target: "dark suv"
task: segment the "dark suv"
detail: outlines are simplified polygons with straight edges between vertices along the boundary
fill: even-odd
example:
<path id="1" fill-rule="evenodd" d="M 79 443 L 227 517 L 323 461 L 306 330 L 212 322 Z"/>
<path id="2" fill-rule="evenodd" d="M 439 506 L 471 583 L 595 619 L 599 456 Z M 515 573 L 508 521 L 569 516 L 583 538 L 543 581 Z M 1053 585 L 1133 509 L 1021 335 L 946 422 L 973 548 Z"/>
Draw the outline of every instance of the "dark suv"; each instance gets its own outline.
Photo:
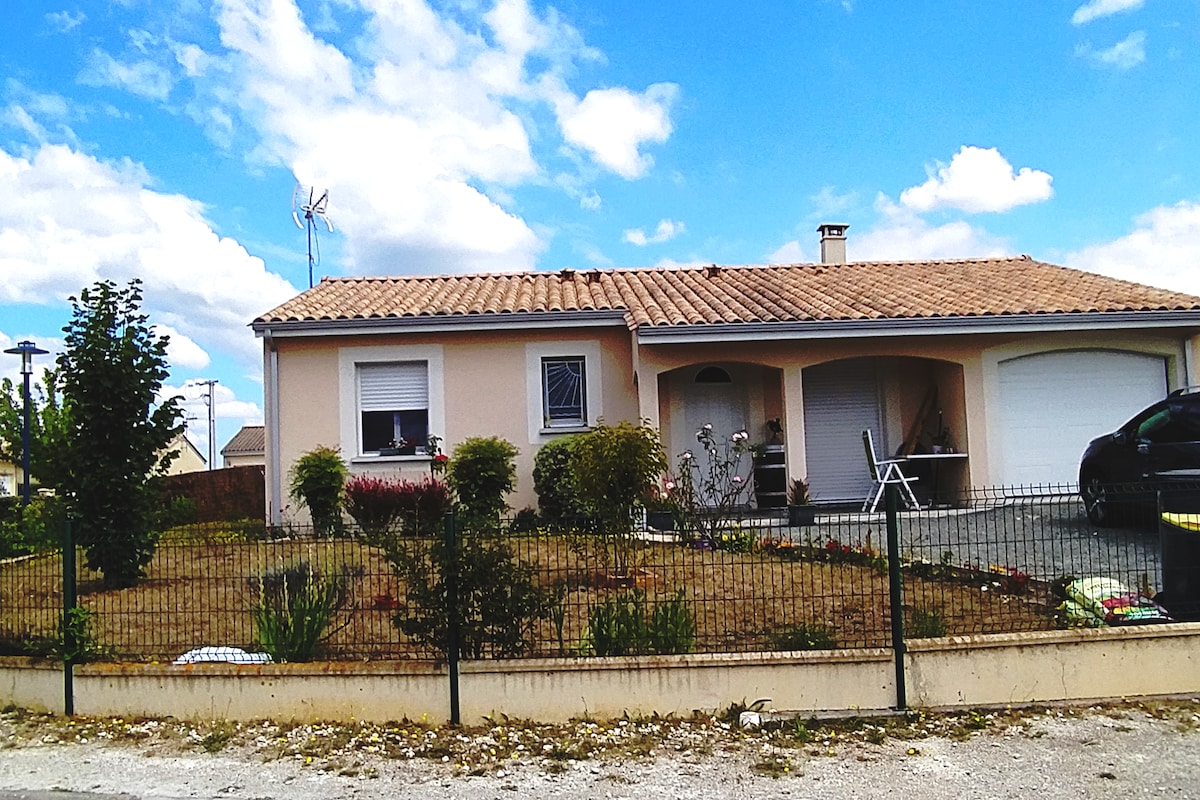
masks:
<path id="1" fill-rule="evenodd" d="M 1112 525 L 1117 522 L 1117 507 L 1152 507 L 1155 502 L 1155 491 L 1163 485 L 1178 483 L 1200 484 L 1200 387 L 1187 387 L 1176 391 L 1139 413 L 1113 433 L 1094 439 L 1082 455 L 1079 477 L 1080 492 L 1090 521 L 1098 526 Z"/>

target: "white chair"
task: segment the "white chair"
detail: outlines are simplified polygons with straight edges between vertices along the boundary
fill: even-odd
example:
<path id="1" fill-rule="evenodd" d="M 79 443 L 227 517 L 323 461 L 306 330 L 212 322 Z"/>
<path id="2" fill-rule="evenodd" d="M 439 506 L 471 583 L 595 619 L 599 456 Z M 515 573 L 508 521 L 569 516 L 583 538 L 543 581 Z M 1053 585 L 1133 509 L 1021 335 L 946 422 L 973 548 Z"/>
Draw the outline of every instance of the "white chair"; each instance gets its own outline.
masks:
<path id="1" fill-rule="evenodd" d="M 874 483 L 870 494 L 864 502 L 862 511 L 875 512 L 887 486 L 892 485 L 900 485 L 902 498 L 912 509 L 920 507 L 910 484 L 918 479 L 905 476 L 900 467 L 902 459 L 878 459 L 876 455 L 871 430 L 863 430 L 862 439 L 871 477 Z"/>

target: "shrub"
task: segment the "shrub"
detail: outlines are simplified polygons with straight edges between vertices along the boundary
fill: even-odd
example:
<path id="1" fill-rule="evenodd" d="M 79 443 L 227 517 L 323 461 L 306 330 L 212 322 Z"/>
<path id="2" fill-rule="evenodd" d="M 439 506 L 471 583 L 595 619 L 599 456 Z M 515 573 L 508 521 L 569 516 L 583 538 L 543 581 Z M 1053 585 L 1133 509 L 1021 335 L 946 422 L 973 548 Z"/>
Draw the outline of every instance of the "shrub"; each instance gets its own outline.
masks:
<path id="1" fill-rule="evenodd" d="M 383 537 L 397 528 L 406 535 L 434 535 L 440 530 L 443 518 L 450 505 L 449 491 L 445 484 L 430 476 L 416 481 L 368 475 L 359 475 L 348 479 L 344 492 L 345 509 L 358 526 L 368 542 L 380 544 Z"/>
<path id="2" fill-rule="evenodd" d="M 937 607 L 916 606 L 912 609 L 910 620 L 905 632 L 910 638 L 933 638 L 945 636 L 947 632 L 947 628 L 943 610 Z"/>
<path id="3" fill-rule="evenodd" d="M 354 475 L 346 483 L 344 489 L 344 508 L 357 525 L 362 533 L 369 539 L 376 538 L 387 532 L 394 523 L 400 512 L 398 482 L 393 479 L 372 475 Z"/>
<path id="4" fill-rule="evenodd" d="M 695 641 L 695 620 L 687 603 L 684 591 L 681 587 L 673 598 L 658 603 L 655 607 L 648 625 L 648 638 L 651 651 L 660 654 L 679 654 L 691 652 Z"/>
<path id="5" fill-rule="evenodd" d="M 607 599 L 589 610 L 587 644 L 596 656 L 619 656 L 645 653 L 664 654 L 676 654 L 690 652 L 695 642 L 695 622 L 682 588 L 670 599 L 659 601 L 648 614 L 645 591 L 637 589 Z"/>
<path id="6" fill-rule="evenodd" d="M 55 549 L 60 546 L 66 521 L 65 506 L 60 497 L 35 495 L 28 506 L 23 507 L 17 502 L 7 513 L 7 518 L 0 522 L 0 558 L 7 558 Z"/>
<path id="7" fill-rule="evenodd" d="M 291 475 L 290 493 L 293 498 L 307 506 L 311 515 L 315 533 L 319 536 L 332 536 L 341 534 L 342 524 L 340 512 L 343 488 L 348 472 L 345 463 L 336 449 L 320 446 L 300 456 L 292 466 Z"/>
<path id="8" fill-rule="evenodd" d="M 547 524 L 567 526 L 577 524 L 584 515 L 584 510 L 571 475 L 571 447 L 578 436 L 568 435 L 554 439 L 541 446 L 535 455 L 533 471 L 534 489 L 538 496 L 538 505 L 542 518 Z"/>
<path id="9" fill-rule="evenodd" d="M 306 562 L 301 562 L 279 570 L 269 570 L 250 582 L 258 595 L 252 614 L 259 647 L 278 662 L 297 662 L 312 661 L 336 613 L 348 600 L 347 581 L 344 576 L 330 578 L 321 576 Z"/>
<path id="10" fill-rule="evenodd" d="M 407 584 L 410 607 L 402 609 L 392 620 L 397 628 L 420 644 L 434 649 L 443 655 L 447 655 L 449 614 L 446 605 L 446 576 L 454 569 L 458 599 L 456 611 L 461 654 L 467 658 L 524 656 L 532 650 L 532 629 L 534 621 L 549 616 L 554 594 L 535 583 L 533 567 L 517 558 L 505 543 L 492 537 L 472 536 L 464 539 L 458 547 L 457 559 L 452 562 L 444 541 L 438 539 L 423 547 L 420 543 L 390 542 L 387 548 L 388 559 L 397 577 Z"/>
<path id="11" fill-rule="evenodd" d="M 498 524 L 500 515 L 508 508 L 505 498 L 516 486 L 515 458 L 520 452 L 513 444 L 496 437 L 473 437 L 462 442 L 455 449 L 447 469 L 447 480 L 456 497 L 464 519 L 468 525 L 483 525 L 494 528 Z"/>
<path id="12" fill-rule="evenodd" d="M 509 526 L 510 533 L 525 534 L 537 532 L 541 523 L 541 519 L 537 511 L 530 507 L 526 507 L 515 514 Z"/>
<path id="13" fill-rule="evenodd" d="M 628 548 L 632 533 L 634 507 L 655 489 L 659 477 L 666 469 L 666 457 L 657 431 L 646 423 L 635 425 L 624 421 L 615 426 L 599 425 L 590 432 L 578 436 L 571 448 L 570 469 L 581 500 L 588 511 L 598 517 L 606 533 L 614 538 L 618 570 L 623 572 L 627 567 Z"/>
<path id="14" fill-rule="evenodd" d="M 805 623 L 796 623 L 770 633 L 769 636 L 773 649 L 779 651 L 790 651 L 836 649 L 838 645 L 835 635 L 829 630 L 821 626 Z"/>

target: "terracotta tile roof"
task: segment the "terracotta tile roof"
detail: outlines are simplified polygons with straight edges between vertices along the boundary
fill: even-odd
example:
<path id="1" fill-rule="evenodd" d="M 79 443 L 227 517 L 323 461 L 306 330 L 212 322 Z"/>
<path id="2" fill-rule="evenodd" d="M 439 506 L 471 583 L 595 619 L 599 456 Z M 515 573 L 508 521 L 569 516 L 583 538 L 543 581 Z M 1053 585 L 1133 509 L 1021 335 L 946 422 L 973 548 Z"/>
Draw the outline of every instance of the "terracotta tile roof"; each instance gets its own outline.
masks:
<path id="1" fill-rule="evenodd" d="M 573 270 L 508 274 L 330 278 L 255 320 L 256 327 L 284 322 L 401 318 L 422 319 L 568 311 L 619 311 L 630 328 L 735 323 L 943 318 L 1133 311 L 1200 310 L 1200 298 L 1049 264 L 1024 257 L 950 261 L 850 263 L 655 269 Z"/>
<path id="2" fill-rule="evenodd" d="M 238 432 L 220 451 L 220 455 L 253 454 L 263 454 L 265 450 L 265 438 L 264 425 L 245 425 Z"/>

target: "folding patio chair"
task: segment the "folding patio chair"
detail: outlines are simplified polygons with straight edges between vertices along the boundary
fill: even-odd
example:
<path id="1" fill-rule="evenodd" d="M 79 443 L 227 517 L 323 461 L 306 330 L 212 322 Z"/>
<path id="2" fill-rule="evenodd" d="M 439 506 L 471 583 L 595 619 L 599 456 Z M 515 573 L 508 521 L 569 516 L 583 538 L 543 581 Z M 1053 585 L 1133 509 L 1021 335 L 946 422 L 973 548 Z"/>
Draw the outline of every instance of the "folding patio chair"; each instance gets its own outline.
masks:
<path id="1" fill-rule="evenodd" d="M 902 497 L 909 506 L 915 508 L 920 507 L 909 483 L 919 479 L 905 476 L 900 467 L 903 459 L 878 459 L 875 452 L 871 430 L 867 428 L 862 435 L 864 448 L 873 485 L 870 493 L 864 502 L 862 511 L 875 512 L 887 485 L 900 485 Z"/>

